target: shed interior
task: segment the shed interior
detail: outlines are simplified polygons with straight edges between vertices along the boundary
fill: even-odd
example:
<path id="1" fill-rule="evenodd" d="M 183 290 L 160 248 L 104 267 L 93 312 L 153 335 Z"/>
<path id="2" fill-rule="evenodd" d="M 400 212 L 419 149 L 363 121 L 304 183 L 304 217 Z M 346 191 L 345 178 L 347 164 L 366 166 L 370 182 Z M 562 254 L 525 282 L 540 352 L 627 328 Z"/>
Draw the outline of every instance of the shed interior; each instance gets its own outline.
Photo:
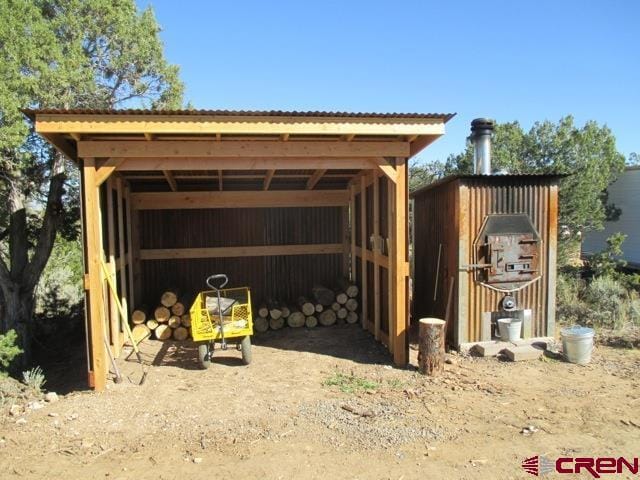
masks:
<path id="1" fill-rule="evenodd" d="M 362 326 L 388 347 L 397 365 L 405 365 L 408 358 L 408 160 L 444 133 L 444 126 L 452 114 L 356 114 L 313 112 L 283 112 L 92 110 L 41 110 L 25 112 L 35 121 L 36 131 L 81 167 L 82 219 L 85 250 L 85 275 L 89 384 L 99 390 L 104 388 L 109 366 L 103 339 L 117 357 L 125 341 L 117 303 L 121 302 L 128 315 L 138 304 L 154 305 L 161 290 L 174 286 L 193 294 L 204 289 L 204 278 L 213 273 L 227 273 L 235 286 L 250 286 L 254 300 L 271 297 L 292 301 L 318 283 L 333 286 L 340 276 L 359 284 Z M 115 293 L 110 290 L 108 279 L 115 285 Z"/>

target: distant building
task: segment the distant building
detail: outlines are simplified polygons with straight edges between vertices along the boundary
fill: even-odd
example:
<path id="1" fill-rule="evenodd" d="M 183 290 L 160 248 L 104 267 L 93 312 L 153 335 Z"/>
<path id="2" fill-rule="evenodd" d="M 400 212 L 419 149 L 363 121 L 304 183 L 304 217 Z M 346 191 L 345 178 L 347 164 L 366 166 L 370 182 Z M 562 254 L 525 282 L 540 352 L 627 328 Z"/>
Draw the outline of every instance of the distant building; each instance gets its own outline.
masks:
<path id="1" fill-rule="evenodd" d="M 585 234 L 582 245 L 582 257 L 587 257 L 606 248 L 606 238 L 619 231 L 627 236 L 622 248 L 624 252 L 623 258 L 631 267 L 640 268 L 640 166 L 626 167 L 625 172 L 613 183 L 608 187 L 609 201 L 622 210 L 618 220 L 605 222 L 605 230 Z"/>

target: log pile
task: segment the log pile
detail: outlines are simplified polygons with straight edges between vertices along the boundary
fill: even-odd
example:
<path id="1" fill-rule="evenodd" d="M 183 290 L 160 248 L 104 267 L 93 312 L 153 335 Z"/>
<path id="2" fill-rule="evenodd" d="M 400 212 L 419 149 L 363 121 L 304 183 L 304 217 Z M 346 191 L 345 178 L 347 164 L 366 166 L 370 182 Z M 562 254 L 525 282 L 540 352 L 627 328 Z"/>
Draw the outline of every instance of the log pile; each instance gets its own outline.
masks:
<path id="1" fill-rule="evenodd" d="M 147 337 L 151 337 L 161 340 L 175 339 L 181 341 L 188 339 L 191 335 L 190 327 L 191 323 L 190 315 L 184 302 L 179 301 L 179 295 L 176 290 L 171 289 L 162 293 L 159 301 L 159 305 L 153 310 L 152 316 L 146 307 L 140 307 L 132 312 L 131 320 L 134 325 L 133 331 L 135 339 Z"/>
<path id="2" fill-rule="evenodd" d="M 307 295 L 300 295 L 293 304 L 282 301 L 269 299 L 259 305 L 255 312 L 254 329 L 256 333 L 262 333 L 271 330 L 278 330 L 286 326 L 290 328 L 314 328 L 319 325 L 324 326 L 329 326 L 340 323 L 358 323 L 359 317 L 358 286 L 345 279 L 340 279 L 334 289 L 321 285 L 315 285 Z"/>

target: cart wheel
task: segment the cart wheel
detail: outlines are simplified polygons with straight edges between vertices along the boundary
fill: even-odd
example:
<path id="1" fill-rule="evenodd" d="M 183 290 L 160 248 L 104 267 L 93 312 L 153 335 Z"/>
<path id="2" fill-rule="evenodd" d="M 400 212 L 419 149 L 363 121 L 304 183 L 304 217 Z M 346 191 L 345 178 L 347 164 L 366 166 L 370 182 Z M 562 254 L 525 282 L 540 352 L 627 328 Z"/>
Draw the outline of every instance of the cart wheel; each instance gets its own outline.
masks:
<path id="1" fill-rule="evenodd" d="M 241 344 L 242 360 L 245 365 L 249 365 L 251 363 L 252 357 L 251 343 L 250 336 L 246 336 L 242 339 Z"/>
<path id="2" fill-rule="evenodd" d="M 198 358 L 200 365 L 203 369 L 208 369 L 211 363 L 211 351 L 209 343 L 198 344 Z"/>

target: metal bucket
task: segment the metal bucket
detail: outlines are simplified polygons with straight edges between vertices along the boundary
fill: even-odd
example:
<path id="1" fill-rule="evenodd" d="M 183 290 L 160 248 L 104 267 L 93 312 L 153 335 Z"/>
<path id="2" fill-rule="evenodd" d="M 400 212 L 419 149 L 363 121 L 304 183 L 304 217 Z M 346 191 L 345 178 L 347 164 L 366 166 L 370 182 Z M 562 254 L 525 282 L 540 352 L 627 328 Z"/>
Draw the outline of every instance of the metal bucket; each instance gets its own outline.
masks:
<path id="1" fill-rule="evenodd" d="M 593 329 L 577 325 L 571 327 L 565 328 L 561 330 L 561 334 L 564 357 L 568 362 L 578 364 L 588 364 L 591 360 L 591 356 L 593 349 L 594 330 Z"/>
<path id="2" fill-rule="evenodd" d="M 513 342 L 521 339 L 521 332 L 522 322 L 520 319 L 508 318 L 501 318 L 497 320 L 501 340 L 504 341 Z"/>

